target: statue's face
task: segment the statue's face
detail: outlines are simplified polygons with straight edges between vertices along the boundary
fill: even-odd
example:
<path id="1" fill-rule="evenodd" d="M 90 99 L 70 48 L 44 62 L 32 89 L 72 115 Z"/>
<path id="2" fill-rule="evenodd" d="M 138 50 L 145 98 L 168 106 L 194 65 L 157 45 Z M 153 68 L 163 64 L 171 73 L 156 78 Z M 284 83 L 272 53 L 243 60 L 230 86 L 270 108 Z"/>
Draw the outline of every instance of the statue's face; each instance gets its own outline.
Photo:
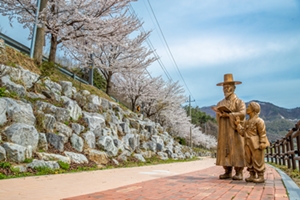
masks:
<path id="1" fill-rule="evenodd" d="M 232 94 L 234 93 L 235 88 L 234 84 L 224 84 L 223 87 L 223 91 L 224 95 L 226 98 Z"/>
<path id="2" fill-rule="evenodd" d="M 247 109 L 246 110 L 246 114 L 248 114 L 248 115 L 252 113 L 253 111 L 252 107 L 250 106 L 252 105 L 248 105 Z"/>

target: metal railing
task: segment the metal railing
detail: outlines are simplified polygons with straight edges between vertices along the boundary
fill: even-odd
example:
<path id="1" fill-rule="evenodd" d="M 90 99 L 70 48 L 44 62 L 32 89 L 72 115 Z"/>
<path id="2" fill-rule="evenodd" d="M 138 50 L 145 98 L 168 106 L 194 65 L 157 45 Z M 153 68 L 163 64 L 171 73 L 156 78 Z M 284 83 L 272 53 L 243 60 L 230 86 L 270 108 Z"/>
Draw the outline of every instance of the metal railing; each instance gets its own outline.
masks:
<path id="1" fill-rule="evenodd" d="M 2 33 L 0 33 L 0 38 L 3 39 L 6 45 L 11 47 L 19 51 L 28 55 L 30 55 L 30 48 L 22 44 L 7 36 Z M 89 84 L 89 82 L 83 79 L 82 79 L 72 72 L 64 68 L 60 67 L 56 64 L 57 67 L 59 71 L 66 75 L 71 77 L 75 80 L 77 80 L 83 83 L 88 84 Z M 43 55 L 43 60 L 46 61 L 49 59 Z"/>

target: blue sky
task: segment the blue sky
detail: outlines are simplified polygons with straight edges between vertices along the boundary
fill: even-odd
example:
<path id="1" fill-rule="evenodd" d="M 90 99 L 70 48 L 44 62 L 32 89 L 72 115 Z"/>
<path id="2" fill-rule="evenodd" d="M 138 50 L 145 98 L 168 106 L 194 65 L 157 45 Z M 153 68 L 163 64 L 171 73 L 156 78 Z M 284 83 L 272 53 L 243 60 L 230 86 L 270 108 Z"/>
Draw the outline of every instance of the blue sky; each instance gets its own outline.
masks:
<path id="1" fill-rule="evenodd" d="M 180 84 L 186 89 L 186 95 L 191 95 L 195 101 L 191 105 L 200 107 L 214 105 L 223 98 L 222 88 L 215 85 L 222 81 L 224 73 L 233 73 L 235 80 L 242 81 L 242 85 L 237 85 L 236 94 L 246 102 L 253 100 L 267 101 L 281 107 L 290 108 L 300 107 L 300 5 L 300 1 L 287 0 L 184 0 L 140 0 L 131 4 L 137 15 L 144 22 L 143 29 L 152 31 L 150 40 L 164 65 L 174 81 L 179 80 Z M 27 40 L 29 32 L 16 24 L 13 29 L 9 27 L 7 18 L 0 16 L 0 25 L 6 34 L 28 46 L 31 42 Z M 186 87 L 169 53 L 150 9 L 149 1 L 152 7 L 171 52 L 189 90 Z M 167 79 L 160 65 L 156 62 L 148 69 L 153 76 L 162 76 Z"/>

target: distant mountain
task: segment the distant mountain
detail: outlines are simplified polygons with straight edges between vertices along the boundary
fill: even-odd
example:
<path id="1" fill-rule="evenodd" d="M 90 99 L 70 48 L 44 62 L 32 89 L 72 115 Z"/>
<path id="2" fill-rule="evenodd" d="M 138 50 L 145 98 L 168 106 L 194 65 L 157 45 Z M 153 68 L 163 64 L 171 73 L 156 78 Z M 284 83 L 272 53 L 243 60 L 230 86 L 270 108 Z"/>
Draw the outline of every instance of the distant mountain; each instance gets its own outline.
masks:
<path id="1" fill-rule="evenodd" d="M 261 110 L 260 117 L 266 121 L 272 121 L 278 119 L 284 119 L 291 120 L 295 121 L 300 120 L 300 107 L 295 108 L 291 109 L 284 108 L 280 107 L 268 102 L 264 102 L 256 100 L 252 100 L 260 104 L 261 108 Z M 209 107 L 204 107 L 200 108 L 201 111 L 213 117 L 215 117 L 215 113 L 211 108 L 211 106 L 207 106 Z M 251 102 L 246 102 L 246 106 L 247 105 Z"/>
<path id="2" fill-rule="evenodd" d="M 300 121 L 300 107 L 295 108 L 291 109 L 288 109 L 280 107 L 268 102 L 262 102 L 257 100 L 253 100 L 261 105 L 261 110 L 260 117 L 265 120 L 266 127 L 269 140 L 272 142 L 282 138 L 283 137 L 287 134 L 289 129 L 293 128 L 295 124 L 299 119 Z M 215 113 L 211 108 L 211 106 L 207 106 L 209 107 L 204 107 L 200 108 L 201 111 L 206 113 L 208 115 L 215 117 Z M 251 102 L 246 102 L 246 106 L 247 105 Z"/>

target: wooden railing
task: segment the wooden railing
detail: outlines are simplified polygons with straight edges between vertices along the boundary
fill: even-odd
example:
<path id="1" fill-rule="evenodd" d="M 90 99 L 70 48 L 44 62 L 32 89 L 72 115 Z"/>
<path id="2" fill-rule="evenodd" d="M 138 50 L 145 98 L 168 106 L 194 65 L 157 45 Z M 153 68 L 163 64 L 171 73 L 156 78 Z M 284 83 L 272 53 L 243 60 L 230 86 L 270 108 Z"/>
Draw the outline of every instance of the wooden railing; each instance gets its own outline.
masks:
<path id="1" fill-rule="evenodd" d="M 288 131 L 288 132 L 285 137 L 280 140 L 278 140 L 270 145 L 271 146 L 266 149 L 266 153 L 265 156 L 267 160 L 267 162 L 271 162 L 276 164 L 288 166 L 286 167 L 291 168 L 294 170 L 297 169 L 300 171 L 300 122 L 299 120 L 295 126 L 295 127 Z"/>

